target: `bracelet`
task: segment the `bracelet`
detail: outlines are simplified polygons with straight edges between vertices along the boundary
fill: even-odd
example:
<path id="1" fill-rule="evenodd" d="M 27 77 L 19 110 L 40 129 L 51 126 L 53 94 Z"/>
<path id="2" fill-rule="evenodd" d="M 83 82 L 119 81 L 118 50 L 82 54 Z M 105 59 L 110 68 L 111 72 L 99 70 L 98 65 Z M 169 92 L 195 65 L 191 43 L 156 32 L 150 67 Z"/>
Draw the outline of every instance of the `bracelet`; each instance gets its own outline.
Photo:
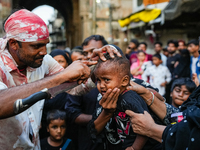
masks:
<path id="1" fill-rule="evenodd" d="M 149 100 L 152 100 L 153 96 L 153 93 L 151 92 L 152 95 L 151 98 L 148 98 L 150 99 L 144 101 L 149 102 Z"/>
<path id="2" fill-rule="evenodd" d="M 154 98 L 154 93 L 151 92 L 153 99 L 152 97 L 152 101 L 150 105 L 147 106 L 149 107 L 153 104 L 154 100 L 155 96 Z"/>

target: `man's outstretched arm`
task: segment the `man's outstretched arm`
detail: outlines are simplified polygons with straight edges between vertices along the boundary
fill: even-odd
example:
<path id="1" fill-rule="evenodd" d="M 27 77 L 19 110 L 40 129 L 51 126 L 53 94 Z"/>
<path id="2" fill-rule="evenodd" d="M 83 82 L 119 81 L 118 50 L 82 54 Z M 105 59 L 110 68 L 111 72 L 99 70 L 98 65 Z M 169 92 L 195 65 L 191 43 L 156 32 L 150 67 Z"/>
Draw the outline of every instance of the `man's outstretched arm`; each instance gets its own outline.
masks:
<path id="1" fill-rule="evenodd" d="M 86 66 L 96 64 L 96 62 L 89 61 L 85 61 L 84 63 L 80 61 L 76 61 L 69 66 L 64 70 L 56 74 L 37 81 L 27 84 L 10 88 L 6 89 L 0 91 L 0 98 L 1 96 L 0 103 L 0 119 L 6 118 L 11 116 L 16 115 L 14 111 L 15 106 L 15 101 L 18 99 L 23 99 L 31 95 L 32 94 L 42 90 L 46 88 L 48 89 L 52 87 L 54 87 L 63 83 L 67 81 L 72 82 L 77 81 L 80 85 L 80 83 L 84 83 L 88 78 L 90 75 L 90 71 L 89 67 Z"/>

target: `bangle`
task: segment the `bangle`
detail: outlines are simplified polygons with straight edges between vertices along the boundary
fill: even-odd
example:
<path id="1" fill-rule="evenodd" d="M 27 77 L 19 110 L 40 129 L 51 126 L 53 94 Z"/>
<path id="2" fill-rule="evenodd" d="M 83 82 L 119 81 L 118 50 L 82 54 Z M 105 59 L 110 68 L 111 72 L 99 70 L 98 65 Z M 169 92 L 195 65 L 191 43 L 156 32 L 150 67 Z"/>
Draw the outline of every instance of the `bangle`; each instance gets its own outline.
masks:
<path id="1" fill-rule="evenodd" d="M 154 100 L 155 96 L 154 98 L 154 93 L 151 92 L 153 99 L 152 97 L 152 101 L 150 105 L 147 106 L 149 107 L 153 104 Z"/>
<path id="2" fill-rule="evenodd" d="M 152 100 L 153 96 L 153 93 L 150 91 L 152 95 L 150 99 L 149 97 L 149 99 L 144 101 L 148 102 L 151 100 Z"/>

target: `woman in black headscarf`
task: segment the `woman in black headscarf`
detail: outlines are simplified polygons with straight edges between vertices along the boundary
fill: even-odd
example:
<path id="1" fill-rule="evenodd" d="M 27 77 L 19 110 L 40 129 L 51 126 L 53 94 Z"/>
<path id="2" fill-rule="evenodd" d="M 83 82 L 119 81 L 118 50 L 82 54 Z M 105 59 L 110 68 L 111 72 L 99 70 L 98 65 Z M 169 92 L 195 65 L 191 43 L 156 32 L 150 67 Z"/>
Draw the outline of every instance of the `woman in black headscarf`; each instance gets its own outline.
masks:
<path id="1" fill-rule="evenodd" d="M 50 54 L 63 68 L 65 68 L 69 65 L 71 64 L 71 60 L 66 54 L 63 50 L 57 49 L 53 50 Z"/>
<path id="2" fill-rule="evenodd" d="M 176 79 L 182 77 L 186 77 L 190 78 L 190 54 L 188 50 L 186 49 L 181 50 L 179 51 L 180 55 L 180 58 L 178 62 L 178 65 L 175 67 L 173 77 L 171 78 Z"/>

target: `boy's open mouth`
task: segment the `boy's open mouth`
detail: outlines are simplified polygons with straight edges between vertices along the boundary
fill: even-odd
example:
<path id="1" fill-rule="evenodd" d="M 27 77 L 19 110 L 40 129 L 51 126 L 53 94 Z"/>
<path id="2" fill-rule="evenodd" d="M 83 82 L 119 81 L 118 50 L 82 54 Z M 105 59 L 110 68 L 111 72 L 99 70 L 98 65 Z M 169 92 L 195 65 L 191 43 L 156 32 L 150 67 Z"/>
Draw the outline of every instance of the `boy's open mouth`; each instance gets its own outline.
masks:
<path id="1" fill-rule="evenodd" d="M 103 96 L 106 92 L 107 91 L 101 91 L 101 93 Z"/>

